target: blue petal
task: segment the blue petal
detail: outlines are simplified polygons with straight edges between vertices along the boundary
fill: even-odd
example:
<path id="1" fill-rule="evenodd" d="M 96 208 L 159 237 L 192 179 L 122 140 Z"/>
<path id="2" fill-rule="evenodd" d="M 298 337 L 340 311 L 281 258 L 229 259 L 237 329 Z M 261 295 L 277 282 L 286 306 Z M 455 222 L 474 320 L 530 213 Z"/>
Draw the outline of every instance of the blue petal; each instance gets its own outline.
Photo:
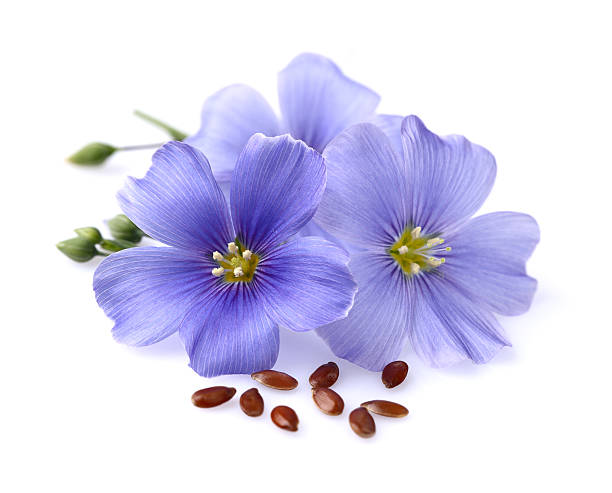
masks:
<path id="1" fill-rule="evenodd" d="M 413 303 L 409 333 L 412 346 L 421 358 L 434 367 L 445 367 L 469 358 L 476 363 L 487 363 L 502 347 L 511 345 L 504 337 L 497 321 L 489 309 L 442 275 L 423 273 L 412 279 L 411 286 L 411 296 Z"/>
<path id="2" fill-rule="evenodd" d="M 96 269 L 93 285 L 98 304 L 115 323 L 113 334 L 118 341 L 126 344 L 138 346 L 153 344 L 167 337 L 176 331 L 186 312 L 195 304 L 205 306 L 210 295 L 214 293 L 218 279 L 210 274 L 213 264 L 211 260 L 197 253 L 170 247 L 139 247 L 121 251 L 106 258 Z"/>
<path id="3" fill-rule="evenodd" d="M 332 138 L 351 124 L 365 120 L 372 115 L 380 99 L 378 95 L 364 86 L 346 77 L 332 61 L 319 55 L 305 53 L 298 56 L 279 74 L 278 81 L 279 98 L 282 116 L 291 135 L 321 152 Z"/>
<path id="4" fill-rule="evenodd" d="M 447 243 L 453 248 L 446 256 L 446 263 L 439 269 L 450 279 L 496 313 L 504 315 L 517 315 L 529 310 L 538 282 L 526 274 L 525 264 L 539 240 L 539 229 L 535 220 L 528 215 L 510 212 L 498 212 L 481 216 L 471 220 L 454 235 L 448 238 Z"/>
<path id="5" fill-rule="evenodd" d="M 325 229 L 342 240 L 350 243 L 387 248 L 394 243 L 409 223 L 405 199 L 407 192 L 402 166 L 392 148 L 389 140 L 379 128 L 370 123 L 356 124 L 340 134 L 329 144 L 324 153 L 328 174 L 327 188 L 315 219 Z"/>
<path id="6" fill-rule="evenodd" d="M 127 184 L 118 194 L 120 205 L 127 216 L 140 228 L 155 239 L 169 245 L 189 249 L 198 249 L 211 253 L 215 250 L 225 251 L 227 242 L 234 239 L 228 208 L 223 194 L 213 177 L 208 161 L 200 151 L 186 144 L 178 142 L 169 142 L 153 155 L 153 164 L 143 179 L 129 178 Z"/>
<path id="7" fill-rule="evenodd" d="M 354 254 L 348 264 L 359 286 L 354 305 L 347 318 L 318 329 L 317 333 L 325 340 L 335 354 L 369 370 L 380 371 L 389 362 L 397 359 L 407 339 L 407 331 L 410 309 L 410 300 L 407 278 L 393 262 L 390 256 L 371 252 Z"/>
<path id="8" fill-rule="evenodd" d="M 259 255 L 270 247 L 278 245 L 294 234 L 312 218 L 319 203 L 325 187 L 326 176 L 324 160 L 320 154 L 304 144 L 287 135 L 269 138 L 257 133 L 248 142 L 238 159 L 231 185 L 231 199 L 232 217 L 237 234 L 245 246 Z"/>
<path id="9" fill-rule="evenodd" d="M 209 306 L 195 307 L 185 318 L 179 330 L 190 358 L 190 366 L 200 375 L 209 377 L 225 374 L 246 374 L 273 367 L 278 356 L 279 342 L 278 326 L 268 318 L 264 308 L 252 286 L 244 283 L 224 284 L 221 294 L 215 297 L 215 303 Z"/>
<path id="10" fill-rule="evenodd" d="M 410 206 L 413 225 L 422 227 L 424 231 L 432 233 L 448 231 L 469 219 L 480 207 L 488 195 L 494 183 L 496 172 L 495 159 L 487 150 L 470 142 L 463 137 L 454 135 L 441 138 L 429 131 L 417 116 L 409 116 L 404 121 L 402 127 L 402 137 L 404 145 L 404 156 L 410 190 Z"/>
<path id="11" fill-rule="evenodd" d="M 209 160 L 216 179 L 222 184 L 229 183 L 234 167 L 242 149 L 252 135 L 259 132 L 269 136 L 274 136 L 280 133 L 279 120 L 270 106 L 260 93 L 245 85 L 232 85 L 219 91 L 207 99 L 203 107 L 201 115 L 201 127 L 197 133 L 184 141 L 201 150 Z"/>
<path id="12" fill-rule="evenodd" d="M 308 331 L 345 317 L 353 304 L 356 289 L 356 285 L 347 266 L 349 258 L 344 250 L 321 238 L 310 237 L 297 239 L 281 245 L 270 251 L 257 267 L 258 288 L 266 302 L 266 306 L 269 316 L 279 324 L 296 331 Z"/>
<path id="13" fill-rule="evenodd" d="M 403 162 L 403 145 L 401 129 L 404 117 L 398 115 L 378 114 L 369 120 L 369 121 L 374 124 L 382 130 L 390 141 L 393 148 L 397 155 L 400 162 Z"/>

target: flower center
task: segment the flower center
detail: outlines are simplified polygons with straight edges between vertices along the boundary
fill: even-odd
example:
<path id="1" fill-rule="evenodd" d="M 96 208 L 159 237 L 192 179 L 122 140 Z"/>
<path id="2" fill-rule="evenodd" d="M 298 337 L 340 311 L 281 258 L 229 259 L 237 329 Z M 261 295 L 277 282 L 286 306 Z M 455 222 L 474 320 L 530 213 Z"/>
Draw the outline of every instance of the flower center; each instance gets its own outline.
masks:
<path id="1" fill-rule="evenodd" d="M 220 266 L 212 269 L 212 274 L 217 277 L 224 277 L 226 282 L 250 282 L 253 278 L 259 259 L 259 257 L 246 248 L 236 238 L 235 242 L 228 243 L 228 250 L 224 255 L 217 251 L 213 252 L 212 257 Z"/>
<path id="2" fill-rule="evenodd" d="M 451 250 L 451 247 L 439 247 L 445 240 L 439 237 L 421 235 L 421 227 L 416 227 L 412 229 L 406 229 L 398 240 L 390 248 L 389 253 L 407 275 L 415 275 L 423 271 L 429 271 L 435 269 L 445 262 L 445 258 L 440 255 Z"/>

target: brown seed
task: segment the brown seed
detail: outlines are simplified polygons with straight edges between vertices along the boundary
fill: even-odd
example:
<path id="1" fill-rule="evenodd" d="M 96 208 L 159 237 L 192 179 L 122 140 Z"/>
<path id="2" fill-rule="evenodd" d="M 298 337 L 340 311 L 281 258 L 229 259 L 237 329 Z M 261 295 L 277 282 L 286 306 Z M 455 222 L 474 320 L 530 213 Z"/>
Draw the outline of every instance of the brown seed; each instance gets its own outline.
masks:
<path id="1" fill-rule="evenodd" d="M 336 363 L 332 362 L 327 362 L 329 363 L 324 364 L 319 367 L 313 372 L 309 378 L 309 383 L 313 388 L 330 387 L 337 381 L 339 374 L 339 369 Z"/>
<path id="2" fill-rule="evenodd" d="M 192 396 L 192 403 L 196 406 L 202 408 L 208 408 L 217 406 L 230 400 L 236 394 L 236 389 L 231 387 L 219 386 L 215 386 L 196 391 Z"/>
<path id="3" fill-rule="evenodd" d="M 273 370 L 265 370 L 251 374 L 252 378 L 262 384 L 269 387 L 280 390 L 292 390 L 298 386 L 298 381 L 291 376 L 285 373 Z"/>
<path id="4" fill-rule="evenodd" d="M 316 388 L 312 389 L 313 400 L 320 410 L 329 415 L 336 416 L 342 414 L 344 407 L 344 402 L 340 395 L 339 395 L 334 391 L 328 388 L 323 387 L 321 388 Z"/>
<path id="5" fill-rule="evenodd" d="M 391 388 L 396 387 L 404 381 L 407 375 L 409 367 L 404 361 L 395 361 L 386 365 L 382 373 L 382 381 L 386 388 Z"/>
<path id="6" fill-rule="evenodd" d="M 297 431 L 299 421 L 297 415 L 293 409 L 287 406 L 282 406 L 282 405 L 274 408 L 271 412 L 271 418 L 274 424 L 283 429 L 290 431 Z"/>
<path id="7" fill-rule="evenodd" d="M 373 401 L 368 401 L 361 404 L 362 407 L 373 413 L 389 417 L 402 417 L 407 416 L 409 412 L 407 408 L 400 404 L 394 402 L 383 400 L 371 400 Z"/>
<path id="8" fill-rule="evenodd" d="M 368 411 L 368 410 L 363 407 L 359 407 L 352 411 L 349 416 L 349 424 L 354 432 L 361 437 L 366 438 L 372 437 L 375 433 L 376 429 L 374 420 Z"/>
<path id="9" fill-rule="evenodd" d="M 264 408 L 264 402 L 262 397 L 259 392 L 257 388 L 251 388 L 243 393 L 240 398 L 240 406 L 242 410 L 245 414 L 249 416 L 254 417 L 260 416 L 263 412 Z"/>

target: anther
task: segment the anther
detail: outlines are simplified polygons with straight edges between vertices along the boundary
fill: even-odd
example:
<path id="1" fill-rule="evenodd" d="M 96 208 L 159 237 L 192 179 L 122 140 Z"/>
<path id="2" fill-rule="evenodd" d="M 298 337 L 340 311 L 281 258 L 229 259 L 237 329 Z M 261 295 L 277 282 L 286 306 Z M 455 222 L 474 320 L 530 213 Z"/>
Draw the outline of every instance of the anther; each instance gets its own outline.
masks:
<path id="1" fill-rule="evenodd" d="M 444 239 L 437 237 L 438 238 L 429 239 L 427 242 L 427 248 L 430 248 L 434 246 L 442 244 L 444 241 Z"/>
<path id="2" fill-rule="evenodd" d="M 408 253 L 409 250 L 407 246 L 405 245 L 403 245 L 399 247 L 398 252 L 400 255 L 404 255 Z"/>
<path id="3" fill-rule="evenodd" d="M 413 239 L 419 238 L 421 233 L 421 229 L 423 229 L 419 226 L 417 227 L 416 227 L 411 231 L 411 235 Z"/>
<path id="4" fill-rule="evenodd" d="M 410 266 L 411 273 L 414 275 L 418 274 L 420 271 L 420 266 L 416 263 L 412 263 Z"/>
<path id="5" fill-rule="evenodd" d="M 228 242 L 228 251 L 233 254 L 235 254 L 238 252 L 238 248 L 234 242 L 230 242 L 229 244 Z"/>
<path id="6" fill-rule="evenodd" d="M 250 260 L 252 255 L 252 252 L 248 249 L 243 252 L 242 257 L 246 260 Z"/>
<path id="7" fill-rule="evenodd" d="M 225 270 L 223 267 L 219 267 L 217 268 L 213 268 L 212 270 L 212 274 L 217 277 L 221 277 L 224 274 Z"/>
<path id="8" fill-rule="evenodd" d="M 240 277 L 244 275 L 244 273 L 242 267 L 236 267 L 233 271 L 234 277 Z"/>
<path id="9" fill-rule="evenodd" d="M 224 259 L 223 255 L 219 252 L 218 251 L 214 251 L 212 255 L 214 260 L 218 262 L 220 262 L 224 260 Z"/>

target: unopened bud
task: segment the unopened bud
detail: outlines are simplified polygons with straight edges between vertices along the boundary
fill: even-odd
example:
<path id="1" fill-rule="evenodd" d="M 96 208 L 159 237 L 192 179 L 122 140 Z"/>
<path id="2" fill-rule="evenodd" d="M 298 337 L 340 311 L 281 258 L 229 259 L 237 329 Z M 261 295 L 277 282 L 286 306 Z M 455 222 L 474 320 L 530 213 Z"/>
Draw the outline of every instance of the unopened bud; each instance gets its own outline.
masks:
<path id="1" fill-rule="evenodd" d="M 128 217 L 122 214 L 120 214 L 111 219 L 107 223 L 113 237 L 118 240 L 125 240 L 129 242 L 134 242 L 136 243 L 140 241 L 144 235 L 144 232 L 137 227 Z"/>
<path id="2" fill-rule="evenodd" d="M 119 239 L 109 240 L 104 238 L 100 243 L 100 247 L 106 250 L 114 253 L 125 249 L 132 248 L 138 246 L 136 243 L 125 240 Z"/>
<path id="3" fill-rule="evenodd" d="M 99 165 L 105 162 L 105 161 L 118 149 L 105 143 L 95 142 L 87 145 L 66 159 L 70 162 L 79 165 Z"/>
<path id="4" fill-rule="evenodd" d="M 96 244 L 103 240 L 100 232 L 97 228 L 93 227 L 81 227 L 83 228 L 78 228 L 74 230 L 77 235 L 88 240 L 92 243 Z"/>
<path id="5" fill-rule="evenodd" d="M 81 236 L 80 236 L 61 242 L 56 245 L 61 252 L 71 259 L 78 262 L 86 262 L 90 260 L 98 254 L 94 243 L 87 239 Z"/>

